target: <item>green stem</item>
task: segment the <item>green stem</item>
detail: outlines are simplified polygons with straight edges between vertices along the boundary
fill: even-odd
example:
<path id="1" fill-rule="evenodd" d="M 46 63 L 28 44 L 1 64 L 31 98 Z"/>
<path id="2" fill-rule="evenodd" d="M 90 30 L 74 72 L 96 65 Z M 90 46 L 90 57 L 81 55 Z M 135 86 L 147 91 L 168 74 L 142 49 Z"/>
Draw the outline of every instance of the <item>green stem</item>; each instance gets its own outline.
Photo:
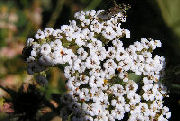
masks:
<path id="1" fill-rule="evenodd" d="M 84 9 L 86 10 L 90 10 L 94 9 L 100 4 L 101 0 L 92 0 L 89 5 Z"/>
<path id="2" fill-rule="evenodd" d="M 50 20 L 46 26 L 49 27 L 54 27 L 55 23 L 59 16 L 63 8 L 64 0 L 58 0 L 56 6 L 56 7 L 52 15 Z"/>

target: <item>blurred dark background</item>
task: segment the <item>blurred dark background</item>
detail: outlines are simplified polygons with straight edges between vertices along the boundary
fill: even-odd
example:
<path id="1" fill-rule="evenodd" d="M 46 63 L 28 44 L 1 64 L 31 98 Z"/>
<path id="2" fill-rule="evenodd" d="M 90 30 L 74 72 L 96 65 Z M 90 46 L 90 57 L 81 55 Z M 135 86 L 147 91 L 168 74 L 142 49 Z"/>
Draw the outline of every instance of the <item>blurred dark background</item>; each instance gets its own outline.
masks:
<path id="1" fill-rule="evenodd" d="M 24 46 L 25 42 L 28 37 L 34 37 L 34 35 L 39 28 L 43 29 L 46 27 L 60 28 L 60 26 L 64 24 L 68 24 L 69 19 L 73 19 L 73 14 L 78 11 L 83 10 L 88 10 L 93 9 L 97 10 L 102 9 L 107 9 L 113 6 L 111 1 L 105 0 L 0 0 L 0 85 L 17 91 L 24 83 L 33 83 L 34 78 L 26 74 L 26 65 L 23 60 L 21 53 Z M 166 57 L 167 64 L 166 69 L 167 74 L 166 76 L 165 83 L 170 91 L 170 98 L 165 99 L 165 103 L 170 109 L 172 113 L 172 118 L 169 120 L 176 121 L 180 121 L 180 116 L 178 115 L 180 111 L 180 12 L 180 0 L 116 0 L 117 4 L 125 3 L 131 5 L 131 9 L 128 10 L 127 15 L 127 22 L 122 24 L 122 27 L 127 28 L 131 31 L 131 39 L 125 39 L 124 41 L 127 45 L 139 40 L 143 37 L 157 39 L 161 40 L 163 47 L 155 50 L 154 54 L 162 55 Z M 47 98 L 54 93 L 62 93 L 66 90 L 64 86 L 65 79 L 61 70 L 57 68 L 51 69 L 48 76 L 49 84 L 45 90 Z M 9 95 L 4 91 L 0 89 L 0 120 L 8 116 L 6 112 L 12 112 L 8 109 L 9 105 L 5 107 L 4 104 L 5 102 L 3 97 Z"/>

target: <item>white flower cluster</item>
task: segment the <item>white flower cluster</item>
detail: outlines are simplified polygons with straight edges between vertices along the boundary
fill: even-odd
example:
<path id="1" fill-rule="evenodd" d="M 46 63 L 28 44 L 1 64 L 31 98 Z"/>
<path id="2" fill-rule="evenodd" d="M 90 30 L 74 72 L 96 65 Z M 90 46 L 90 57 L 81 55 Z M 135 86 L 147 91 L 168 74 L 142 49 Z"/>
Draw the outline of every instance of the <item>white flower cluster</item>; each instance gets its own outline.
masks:
<path id="1" fill-rule="evenodd" d="M 158 40 L 149 40 L 142 38 L 140 42 L 136 42 L 128 47 L 127 48 L 123 47 L 123 42 L 119 39 L 125 36 L 130 39 L 130 34 L 129 30 L 120 27 L 121 23 L 126 21 L 126 19 L 122 13 L 118 13 L 106 21 L 97 16 L 104 11 L 97 11 L 93 10 L 84 12 L 83 11 L 75 13 L 75 20 L 70 21 L 70 25 L 64 25 L 59 29 L 47 28 L 43 31 L 39 30 L 35 36 L 35 39 L 29 38 L 27 41 L 27 45 L 31 50 L 27 58 L 28 68 L 28 73 L 31 74 L 37 73 L 43 71 L 48 67 L 62 64 L 66 65 L 64 71 L 64 75 L 68 80 L 67 82 L 68 94 L 72 98 L 63 98 L 63 102 L 67 105 L 61 110 L 63 111 L 62 116 L 66 117 L 65 111 L 71 111 L 71 119 L 74 121 L 109 121 L 122 120 L 126 114 L 130 114 L 128 121 L 133 121 L 138 120 L 145 121 L 152 120 L 165 121 L 171 117 L 171 114 L 166 106 L 163 106 L 163 99 L 166 95 L 166 89 L 159 81 L 165 65 L 165 60 L 163 56 L 153 56 L 152 53 L 156 47 L 161 47 L 161 42 Z M 138 81 L 134 79 L 139 77 Z M 135 78 L 129 78 L 133 76 Z"/>
<path id="2" fill-rule="evenodd" d="M 84 114 L 78 112 L 74 120 L 81 120 L 77 117 L 85 117 L 81 115 L 85 115 L 86 120 L 105 121 L 115 121 L 115 118 L 119 120 L 123 119 L 126 112 L 130 113 L 129 121 L 142 120 L 149 120 L 156 119 L 157 116 L 162 115 L 166 115 L 163 120 L 167 120 L 170 116 L 171 113 L 167 111 L 162 114 L 160 113 L 168 107 L 163 107 L 163 97 L 166 93 L 165 89 L 158 81 L 160 78 L 160 72 L 163 70 L 165 62 L 164 57 L 158 56 L 153 57 L 150 51 L 156 48 L 161 46 L 160 41 L 154 40 L 149 41 L 146 39 L 142 39 L 141 42 L 135 42 L 134 45 L 130 45 L 128 48 L 124 48 L 122 42 L 116 39 L 112 41 L 113 45 L 106 50 L 102 45 L 101 41 L 97 40 L 96 46 L 88 46 L 92 44 L 87 45 L 89 53 L 82 48 L 82 47 L 78 49 L 79 54 L 73 64 L 65 67 L 65 76 L 69 79 L 67 85 L 69 90 L 69 94 L 72 95 L 73 99 L 83 110 Z M 135 82 L 127 77 L 132 73 L 138 76 L 138 75 L 142 77 L 142 82 Z M 140 87 L 139 88 L 138 83 L 142 83 Z M 161 116 L 161 119 L 158 119 L 161 121 L 163 117 Z"/>
<path id="3" fill-rule="evenodd" d="M 32 48 L 32 50 L 29 57 L 27 58 L 28 66 L 28 73 L 30 74 L 34 74 L 34 72 L 40 72 L 46 68 L 44 67 L 51 66 L 55 66 L 55 65 L 68 63 L 72 66 L 72 61 L 76 58 L 74 54 L 71 49 L 66 48 L 66 47 L 70 47 L 74 44 L 79 47 L 86 46 L 90 47 L 91 46 L 96 46 L 96 44 L 101 43 L 97 38 L 101 38 L 101 41 L 107 41 L 104 43 L 106 43 L 111 40 L 125 36 L 128 38 L 130 37 L 130 32 L 126 29 L 124 29 L 120 28 L 121 23 L 118 22 L 123 21 L 125 21 L 125 19 L 121 13 L 118 13 L 117 16 L 109 20 L 105 21 L 99 20 L 101 19 L 97 17 L 103 10 L 99 11 L 91 10 L 92 11 L 83 12 L 83 11 L 75 13 L 75 17 L 76 21 L 74 20 L 70 21 L 70 25 L 65 25 L 61 26 L 61 29 L 46 28 L 44 31 L 38 30 L 35 36 L 35 40 L 32 38 L 28 38 L 27 42 L 27 46 Z M 83 51 L 81 48 L 78 53 L 82 52 L 83 55 Z M 86 53 L 82 58 L 85 58 Z M 103 53 L 102 49 L 100 53 Z"/>

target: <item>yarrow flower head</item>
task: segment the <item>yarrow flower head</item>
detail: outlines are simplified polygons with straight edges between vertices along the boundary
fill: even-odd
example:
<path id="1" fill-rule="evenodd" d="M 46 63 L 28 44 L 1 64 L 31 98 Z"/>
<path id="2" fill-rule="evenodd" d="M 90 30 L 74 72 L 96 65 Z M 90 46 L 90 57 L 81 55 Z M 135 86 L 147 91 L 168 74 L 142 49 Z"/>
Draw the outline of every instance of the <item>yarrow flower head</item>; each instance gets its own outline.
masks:
<path id="1" fill-rule="evenodd" d="M 171 114 L 166 106 L 163 106 L 163 97 L 167 96 L 165 87 L 160 82 L 165 65 L 165 59 L 163 56 L 153 55 L 152 53 L 154 49 L 161 46 L 161 42 L 157 40 L 143 38 L 128 47 L 123 47 L 123 41 L 120 39 L 124 37 L 130 38 L 130 31 L 125 28 L 121 28 L 121 23 L 125 22 L 126 18 L 121 11 L 108 19 L 103 19 L 98 16 L 104 11 L 102 10 L 97 11 L 93 10 L 88 11 L 82 11 L 75 13 L 74 18 L 76 19 L 70 21 L 70 25 L 64 25 L 59 29 L 47 28 L 44 30 L 38 30 L 35 39 L 31 38 L 28 39 L 24 53 L 29 52 L 26 60 L 28 67 L 28 73 L 31 74 L 39 73 L 45 70 L 49 67 L 61 65 L 65 65 L 64 74 L 68 80 L 66 84 L 68 89 L 67 93 L 62 100 L 65 105 L 61 111 L 61 115 L 65 121 L 69 110 L 71 113 L 71 119 L 75 121 L 109 121 L 122 120 L 126 114 L 130 114 L 128 121 L 143 120 L 147 121 L 152 120 L 164 121 L 170 118 Z M 43 76 L 40 81 L 46 80 Z M 71 99 L 66 96 L 71 95 Z"/>

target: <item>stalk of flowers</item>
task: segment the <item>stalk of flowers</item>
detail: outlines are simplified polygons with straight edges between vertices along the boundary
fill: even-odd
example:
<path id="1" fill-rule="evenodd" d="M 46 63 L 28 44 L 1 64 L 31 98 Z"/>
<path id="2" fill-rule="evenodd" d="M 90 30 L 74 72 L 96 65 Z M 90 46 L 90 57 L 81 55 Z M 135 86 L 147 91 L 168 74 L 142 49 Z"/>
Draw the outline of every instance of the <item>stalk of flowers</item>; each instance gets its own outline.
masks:
<path id="1" fill-rule="evenodd" d="M 67 93 L 62 100 L 65 105 L 61 111 L 61 115 L 65 121 L 66 120 L 70 111 L 71 115 L 71 120 L 76 121 L 86 120 L 91 121 L 109 121 L 122 120 L 126 114 L 130 115 L 128 121 L 143 120 L 147 121 L 152 120 L 164 121 L 169 119 L 171 117 L 171 113 L 167 107 L 163 105 L 163 97 L 167 96 L 165 87 L 160 82 L 165 65 L 165 59 L 163 56 L 153 55 L 152 53 L 154 49 L 161 46 L 161 42 L 157 40 L 142 38 L 140 42 L 136 42 L 128 47 L 127 48 L 123 47 L 123 42 L 119 39 L 123 37 L 130 38 L 130 34 L 129 30 L 121 27 L 121 23 L 126 21 L 126 17 L 120 12 L 116 14 L 109 19 L 104 19 L 98 16 L 104 11 L 102 10 L 98 11 L 92 10 L 84 12 L 83 11 L 75 13 L 75 20 L 70 21 L 70 25 L 63 25 L 60 29 L 46 28 L 44 31 L 38 30 L 35 39 L 29 38 L 27 41 L 26 49 L 29 53 L 26 60 L 28 64 L 28 74 L 42 73 L 47 68 L 52 66 L 65 65 L 64 74 L 68 80 L 66 84 L 68 89 Z M 46 79 L 42 77 L 41 82 Z M 134 79 L 138 77 L 138 81 Z M 70 94 L 70 98 L 66 97 Z"/>

